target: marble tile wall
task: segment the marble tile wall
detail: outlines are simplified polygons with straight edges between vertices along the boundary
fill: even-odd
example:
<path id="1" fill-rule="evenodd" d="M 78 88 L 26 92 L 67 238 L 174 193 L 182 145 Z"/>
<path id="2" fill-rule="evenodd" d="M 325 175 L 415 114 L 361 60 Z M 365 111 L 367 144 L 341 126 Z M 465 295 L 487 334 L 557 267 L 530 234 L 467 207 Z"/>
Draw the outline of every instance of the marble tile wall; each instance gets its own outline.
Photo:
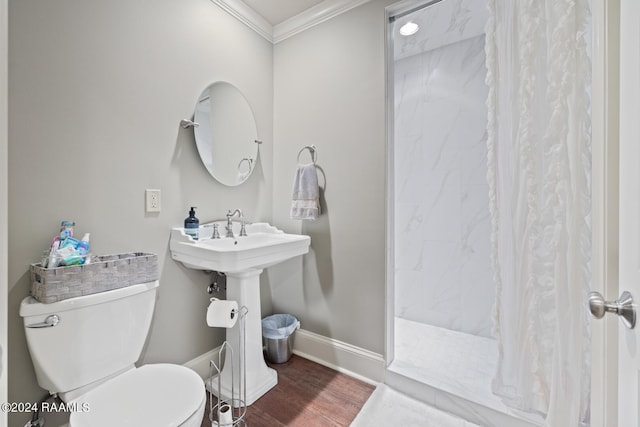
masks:
<path id="1" fill-rule="evenodd" d="M 429 51 L 452 43 L 484 34 L 484 27 L 489 16 L 489 12 L 485 1 L 475 0 L 443 0 L 430 6 L 400 17 L 396 20 L 394 26 L 396 32 L 405 22 L 412 21 L 420 26 L 420 31 L 414 35 L 408 37 L 394 36 L 393 40 L 394 58 L 398 59 Z"/>
<path id="2" fill-rule="evenodd" d="M 394 172 L 395 226 L 395 264 L 396 316 L 411 320 L 483 336 L 491 336 L 491 313 L 495 292 L 490 257 L 490 220 L 488 206 L 488 186 L 486 182 L 486 99 L 488 90 L 485 84 L 484 34 L 475 32 L 460 34 L 459 39 L 439 37 L 444 44 L 421 53 L 396 58 L 394 70 L 395 102 Z M 440 4 L 461 5 L 461 0 L 446 0 Z M 468 12 L 463 6 L 450 10 Z"/>

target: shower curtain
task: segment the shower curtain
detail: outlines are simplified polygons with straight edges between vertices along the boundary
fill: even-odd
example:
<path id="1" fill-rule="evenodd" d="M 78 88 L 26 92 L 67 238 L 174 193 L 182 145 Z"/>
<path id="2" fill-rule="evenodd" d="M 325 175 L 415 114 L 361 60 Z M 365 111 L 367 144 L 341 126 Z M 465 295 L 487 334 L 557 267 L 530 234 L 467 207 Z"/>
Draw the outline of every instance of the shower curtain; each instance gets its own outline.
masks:
<path id="1" fill-rule="evenodd" d="M 586 425 L 588 418 L 589 376 L 589 324 L 585 308 L 586 297 L 590 286 L 590 124 L 589 101 L 590 67 L 585 35 L 590 17 L 588 0 L 486 0 L 491 14 L 486 29 L 487 82 L 489 88 L 488 153 L 488 174 L 492 228 L 492 260 L 497 288 L 494 323 L 499 349 L 498 369 L 492 385 L 494 391 L 512 408 L 542 414 L 547 426 L 562 427 Z"/>

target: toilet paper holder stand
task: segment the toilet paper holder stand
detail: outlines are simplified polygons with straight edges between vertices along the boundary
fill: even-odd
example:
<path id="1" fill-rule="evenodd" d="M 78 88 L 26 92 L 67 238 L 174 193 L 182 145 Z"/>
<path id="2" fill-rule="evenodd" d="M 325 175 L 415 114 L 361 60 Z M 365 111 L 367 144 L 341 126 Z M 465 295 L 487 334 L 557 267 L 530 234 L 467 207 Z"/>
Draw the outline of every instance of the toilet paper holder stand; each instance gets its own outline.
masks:
<path id="1" fill-rule="evenodd" d="M 212 427 L 225 427 L 246 426 L 245 418 L 246 412 L 246 350 L 245 318 L 248 310 L 245 305 L 232 312 L 239 316 L 237 321 L 239 329 L 239 348 L 236 352 L 226 339 L 217 352 L 217 359 L 210 360 L 210 383 L 208 388 L 209 398 L 209 417 Z M 227 368 L 231 375 L 231 392 L 230 396 L 223 395 L 221 376 L 223 360 L 225 360 L 226 352 L 230 352 L 230 356 L 226 357 L 226 363 L 231 363 L 231 369 Z M 236 391 L 236 374 L 238 379 L 238 386 Z M 217 394 L 213 392 L 217 389 Z"/>

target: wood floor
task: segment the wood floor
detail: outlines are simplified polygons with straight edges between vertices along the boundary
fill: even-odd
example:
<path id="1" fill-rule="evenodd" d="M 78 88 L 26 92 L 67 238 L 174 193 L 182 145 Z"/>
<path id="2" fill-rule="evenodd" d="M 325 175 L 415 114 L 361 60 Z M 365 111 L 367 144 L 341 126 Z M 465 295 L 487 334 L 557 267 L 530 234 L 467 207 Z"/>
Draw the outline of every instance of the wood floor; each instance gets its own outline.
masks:
<path id="1" fill-rule="evenodd" d="M 294 355 L 287 363 L 269 365 L 278 372 L 278 385 L 247 408 L 245 419 L 247 427 L 276 427 L 289 426 L 294 427 L 349 426 L 375 388 L 373 386 L 303 358 Z M 212 427 L 209 418 L 209 399 L 201 427 Z"/>

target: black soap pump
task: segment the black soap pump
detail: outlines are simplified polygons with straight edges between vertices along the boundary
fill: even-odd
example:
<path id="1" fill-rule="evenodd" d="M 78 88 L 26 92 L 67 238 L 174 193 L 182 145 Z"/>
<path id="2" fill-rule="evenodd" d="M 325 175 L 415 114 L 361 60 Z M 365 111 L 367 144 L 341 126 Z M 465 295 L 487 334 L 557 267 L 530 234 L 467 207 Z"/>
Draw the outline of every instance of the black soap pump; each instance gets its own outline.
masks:
<path id="1" fill-rule="evenodd" d="M 195 211 L 196 207 L 191 207 L 189 212 L 189 216 L 184 221 L 184 228 L 185 234 L 191 236 L 194 240 L 198 240 L 199 234 L 199 219 L 195 217 Z"/>

